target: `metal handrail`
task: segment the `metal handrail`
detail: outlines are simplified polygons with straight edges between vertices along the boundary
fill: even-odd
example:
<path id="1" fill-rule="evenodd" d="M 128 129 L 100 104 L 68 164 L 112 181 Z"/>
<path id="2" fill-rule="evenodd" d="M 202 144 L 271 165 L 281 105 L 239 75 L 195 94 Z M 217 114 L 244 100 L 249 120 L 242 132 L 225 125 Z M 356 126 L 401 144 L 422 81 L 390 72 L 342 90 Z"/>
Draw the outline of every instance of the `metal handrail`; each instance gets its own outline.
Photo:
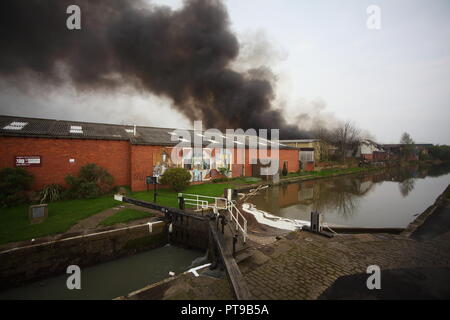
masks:
<path id="1" fill-rule="evenodd" d="M 240 211 L 235 205 L 233 201 L 228 201 L 228 210 L 230 214 L 231 218 L 231 220 L 235 222 L 236 228 L 236 230 L 240 230 L 243 236 L 243 240 L 244 244 L 246 242 L 247 230 L 247 221 Z M 239 218 L 243 221 L 243 225 L 239 222 Z M 235 216 L 233 213 L 233 208 L 236 214 Z"/>
<path id="2" fill-rule="evenodd" d="M 215 197 L 192 194 L 180 193 L 179 196 L 181 196 L 185 199 L 185 203 L 187 204 L 196 206 L 197 210 L 201 209 L 212 208 L 216 208 L 222 210 L 227 210 L 228 208 L 228 202 L 226 198 Z M 209 200 L 214 200 L 214 201 L 213 205 Z M 222 202 L 222 204 L 219 203 Z"/>
<path id="3" fill-rule="evenodd" d="M 247 221 L 238 208 L 236 207 L 234 202 L 222 197 L 202 196 L 204 195 L 193 194 L 179 193 L 179 197 L 183 197 L 186 204 L 195 206 L 197 210 L 211 208 L 218 210 L 226 210 L 229 212 L 231 220 L 236 226 L 236 230 L 242 232 L 244 244 L 246 242 L 247 232 Z M 214 202 L 210 201 L 208 200 L 214 200 Z"/>
<path id="4" fill-rule="evenodd" d="M 203 200 L 185 199 L 185 204 L 195 206 L 197 210 L 201 209 L 205 209 L 209 207 L 209 203 L 208 202 Z"/>

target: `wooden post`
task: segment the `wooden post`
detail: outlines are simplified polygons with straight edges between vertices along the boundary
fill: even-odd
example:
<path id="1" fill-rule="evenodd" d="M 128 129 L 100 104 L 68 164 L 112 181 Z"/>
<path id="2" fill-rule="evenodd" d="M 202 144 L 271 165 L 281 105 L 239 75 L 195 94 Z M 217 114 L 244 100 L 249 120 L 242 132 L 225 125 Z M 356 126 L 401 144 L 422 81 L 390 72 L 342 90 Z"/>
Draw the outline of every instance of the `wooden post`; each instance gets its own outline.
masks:
<path id="1" fill-rule="evenodd" d="M 236 244 L 238 240 L 238 235 L 236 234 L 234 234 L 233 239 L 233 257 L 235 257 L 236 251 Z"/>

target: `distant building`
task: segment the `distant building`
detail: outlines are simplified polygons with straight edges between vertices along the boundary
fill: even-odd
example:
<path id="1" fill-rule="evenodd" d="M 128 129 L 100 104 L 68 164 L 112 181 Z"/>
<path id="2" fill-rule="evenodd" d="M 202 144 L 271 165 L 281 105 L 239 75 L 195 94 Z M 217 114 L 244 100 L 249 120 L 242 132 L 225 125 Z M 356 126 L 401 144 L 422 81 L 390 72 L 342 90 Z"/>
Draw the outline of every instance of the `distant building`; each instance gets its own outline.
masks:
<path id="1" fill-rule="evenodd" d="M 382 146 L 386 151 L 389 155 L 391 159 L 398 159 L 402 156 L 403 150 L 407 145 L 403 144 L 383 144 Z M 429 148 L 433 146 L 432 144 L 427 144 L 424 143 L 420 144 L 414 144 L 412 145 L 413 149 L 413 151 L 408 160 L 418 160 L 420 155 L 428 155 L 428 152 Z"/>
<path id="2" fill-rule="evenodd" d="M 299 158 L 301 162 L 302 169 L 309 171 L 312 165 L 314 169 L 314 164 L 321 161 L 328 160 L 329 156 L 335 153 L 336 148 L 328 143 L 320 139 L 297 139 L 295 140 L 281 140 L 280 142 L 285 145 L 297 148 L 299 149 Z"/>
<path id="3" fill-rule="evenodd" d="M 387 160 L 387 154 L 383 147 L 375 142 L 371 140 L 367 139 L 360 141 L 356 154 L 356 157 L 359 158 L 364 161 L 382 161 Z"/>

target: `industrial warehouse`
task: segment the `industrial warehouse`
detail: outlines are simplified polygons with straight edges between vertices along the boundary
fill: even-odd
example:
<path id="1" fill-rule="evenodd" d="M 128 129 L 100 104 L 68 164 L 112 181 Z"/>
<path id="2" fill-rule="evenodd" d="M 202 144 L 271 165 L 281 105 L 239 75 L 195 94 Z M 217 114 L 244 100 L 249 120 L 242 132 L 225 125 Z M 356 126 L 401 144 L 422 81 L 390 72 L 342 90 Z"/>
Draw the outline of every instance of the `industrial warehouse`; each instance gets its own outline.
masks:
<path id="1" fill-rule="evenodd" d="M 182 166 L 190 171 L 193 183 L 207 182 L 220 175 L 219 169 L 225 168 L 227 177 L 254 176 L 261 176 L 260 152 L 256 153 L 251 140 L 258 138 L 254 136 L 245 136 L 244 143 L 240 142 L 237 136 L 232 137 L 234 148 L 220 147 L 211 148 L 204 142 L 200 152 L 194 152 L 193 148 L 189 147 L 190 141 L 180 138 L 174 139 L 175 129 L 68 121 L 4 116 L 0 116 L 0 141 L 2 148 L 0 156 L 0 168 L 11 167 L 22 167 L 31 172 L 35 178 L 33 189 L 37 190 L 48 184 L 56 183 L 64 185 L 66 175 L 76 174 L 81 167 L 90 163 L 98 164 L 108 170 L 115 179 L 115 185 L 130 186 L 133 191 L 141 191 L 147 188 L 146 177 L 160 175 L 167 167 Z M 266 143 L 259 142 L 259 148 L 270 145 L 279 149 L 279 169 L 285 168 L 291 173 L 299 170 L 299 149 L 266 140 Z M 187 144 L 177 150 L 182 163 L 174 163 L 170 156 L 180 141 Z M 239 161 L 239 146 L 243 151 L 244 161 Z M 258 154 L 257 162 L 251 154 Z M 194 136 L 192 129 L 190 134 Z"/>

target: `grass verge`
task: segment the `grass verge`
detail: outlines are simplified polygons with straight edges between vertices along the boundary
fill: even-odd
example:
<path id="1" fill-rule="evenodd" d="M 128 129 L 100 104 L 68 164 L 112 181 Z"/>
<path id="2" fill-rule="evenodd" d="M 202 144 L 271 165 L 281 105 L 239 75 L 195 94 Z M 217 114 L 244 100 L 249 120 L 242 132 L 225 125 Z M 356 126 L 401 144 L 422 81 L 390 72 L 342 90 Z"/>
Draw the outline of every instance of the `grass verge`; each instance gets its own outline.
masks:
<path id="1" fill-rule="evenodd" d="M 106 226 L 111 226 L 116 224 L 145 218 L 150 217 L 152 217 L 156 214 L 149 212 L 143 211 L 127 208 L 117 212 L 117 213 L 111 216 L 110 216 L 101 222 L 101 225 Z"/>
<path id="2" fill-rule="evenodd" d="M 90 216 L 112 207 L 117 206 L 120 202 L 114 200 L 112 196 L 108 196 L 94 199 L 68 200 L 55 202 L 48 205 L 48 216 L 46 220 L 38 224 L 31 224 L 28 215 L 28 205 L 23 205 L 15 207 L 0 209 L 0 244 L 26 240 L 47 236 L 53 234 L 66 232 L 69 228 L 77 222 Z"/>
<path id="3" fill-rule="evenodd" d="M 33 239 L 55 234 L 67 232 L 71 226 L 75 224 L 79 221 L 100 212 L 118 205 L 120 202 L 114 200 L 112 194 L 104 197 L 94 199 L 72 200 L 66 200 L 50 203 L 48 207 L 48 218 L 43 222 L 39 224 L 31 224 L 28 215 L 28 205 L 24 205 L 8 208 L 0 208 L 0 244 Z M 223 195 L 224 188 L 230 187 L 231 183 L 219 183 L 215 184 L 207 184 L 190 186 L 183 192 L 210 196 L 219 196 Z M 170 207 L 178 207 L 177 193 L 166 189 L 158 190 L 157 204 Z M 153 202 L 153 191 L 148 192 L 132 192 L 128 196 L 145 201 Z"/>
<path id="4" fill-rule="evenodd" d="M 286 179 L 296 177 L 306 177 L 310 178 L 317 177 L 324 177 L 341 175 L 361 172 L 365 172 L 377 169 L 380 167 L 352 167 L 354 168 L 338 169 L 327 169 L 319 171 L 303 172 L 290 173 L 286 176 L 285 176 L 280 179 Z"/>

